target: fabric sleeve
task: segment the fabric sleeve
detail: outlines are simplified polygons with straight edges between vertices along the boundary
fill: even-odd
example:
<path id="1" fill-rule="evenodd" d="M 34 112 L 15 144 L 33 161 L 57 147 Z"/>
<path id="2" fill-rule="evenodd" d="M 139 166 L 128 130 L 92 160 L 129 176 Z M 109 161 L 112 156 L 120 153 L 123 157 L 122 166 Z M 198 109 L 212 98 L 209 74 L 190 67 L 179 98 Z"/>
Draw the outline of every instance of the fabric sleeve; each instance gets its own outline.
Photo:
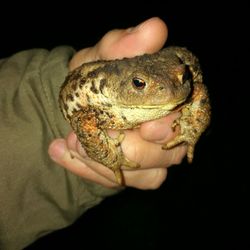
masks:
<path id="1" fill-rule="evenodd" d="M 107 196 L 117 193 L 118 190 L 105 188 L 94 183 L 88 182 L 72 174 L 63 168 L 56 165 L 48 156 L 48 145 L 55 138 L 64 136 L 71 130 L 58 108 L 58 95 L 60 86 L 68 72 L 68 63 L 75 51 L 69 47 L 59 47 L 50 51 L 37 49 L 20 52 L 6 59 L 0 60 L 0 249 L 22 249 L 40 237 L 57 229 L 65 227 L 73 222 L 88 209 L 98 204 Z"/>

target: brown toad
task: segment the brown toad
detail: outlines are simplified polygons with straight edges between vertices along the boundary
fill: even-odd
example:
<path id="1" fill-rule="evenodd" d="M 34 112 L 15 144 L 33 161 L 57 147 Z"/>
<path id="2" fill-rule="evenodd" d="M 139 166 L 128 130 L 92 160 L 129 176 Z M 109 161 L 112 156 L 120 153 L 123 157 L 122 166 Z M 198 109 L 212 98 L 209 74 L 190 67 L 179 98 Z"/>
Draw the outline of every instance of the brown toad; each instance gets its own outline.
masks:
<path id="1" fill-rule="evenodd" d="M 192 162 L 195 144 L 210 122 L 210 105 L 206 87 L 203 83 L 201 71 L 198 60 L 191 52 L 184 48 L 178 47 L 168 47 L 155 54 L 138 56 L 133 58 L 125 58 L 121 60 L 101 61 L 86 63 L 70 72 L 61 88 L 59 100 L 61 109 L 65 119 L 69 122 L 89 157 L 111 169 L 115 174 L 118 183 L 122 183 L 121 166 L 137 168 L 138 164 L 127 159 L 122 152 L 120 145 L 124 137 L 122 130 L 138 127 L 143 122 L 163 117 L 173 111 L 179 110 L 183 115 L 173 123 L 173 129 L 179 124 L 181 133 L 161 148 L 169 149 L 181 143 L 186 143 L 188 147 L 187 156 L 188 161 Z M 116 138 L 110 138 L 106 131 L 108 129 L 115 129 L 120 131 L 120 135 Z"/>

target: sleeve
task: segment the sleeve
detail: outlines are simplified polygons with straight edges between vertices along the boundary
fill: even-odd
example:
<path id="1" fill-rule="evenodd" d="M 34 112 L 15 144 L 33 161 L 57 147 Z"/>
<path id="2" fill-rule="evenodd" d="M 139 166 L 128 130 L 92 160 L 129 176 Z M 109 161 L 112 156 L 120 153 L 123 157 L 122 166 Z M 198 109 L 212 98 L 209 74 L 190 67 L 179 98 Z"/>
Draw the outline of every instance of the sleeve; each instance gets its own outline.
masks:
<path id="1" fill-rule="evenodd" d="M 72 174 L 63 168 L 56 165 L 49 157 L 47 153 L 49 143 L 56 137 L 66 136 L 70 129 L 67 123 L 63 118 L 58 106 L 58 95 L 60 86 L 68 72 L 68 63 L 75 51 L 69 47 L 59 47 L 50 51 L 37 49 L 20 52 L 6 59 L 0 60 L 0 187 L 0 249 L 22 249 L 40 237 L 53 231 L 67 226 L 73 222 L 88 209 L 98 204 L 107 196 L 117 193 L 119 190 L 108 189 L 93 183 L 88 182 Z"/>

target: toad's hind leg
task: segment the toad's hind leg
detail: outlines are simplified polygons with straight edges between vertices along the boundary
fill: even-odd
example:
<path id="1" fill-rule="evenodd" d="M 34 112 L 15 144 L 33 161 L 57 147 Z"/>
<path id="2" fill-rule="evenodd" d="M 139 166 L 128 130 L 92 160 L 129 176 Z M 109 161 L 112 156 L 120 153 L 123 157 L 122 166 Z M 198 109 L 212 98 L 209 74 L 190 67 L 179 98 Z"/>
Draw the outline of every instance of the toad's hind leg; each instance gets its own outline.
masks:
<path id="1" fill-rule="evenodd" d="M 124 155 L 121 148 L 121 143 L 125 136 L 121 132 L 117 138 L 112 138 L 108 135 L 106 131 L 101 129 L 99 125 L 99 121 L 96 114 L 95 110 L 87 110 L 82 110 L 74 113 L 71 120 L 71 125 L 79 140 L 86 151 L 87 155 L 94 160 L 104 165 L 113 171 L 119 184 L 122 184 L 123 180 L 122 174 L 121 167 L 124 166 L 132 168 L 136 168 L 140 167 L 140 165 L 127 159 Z"/>

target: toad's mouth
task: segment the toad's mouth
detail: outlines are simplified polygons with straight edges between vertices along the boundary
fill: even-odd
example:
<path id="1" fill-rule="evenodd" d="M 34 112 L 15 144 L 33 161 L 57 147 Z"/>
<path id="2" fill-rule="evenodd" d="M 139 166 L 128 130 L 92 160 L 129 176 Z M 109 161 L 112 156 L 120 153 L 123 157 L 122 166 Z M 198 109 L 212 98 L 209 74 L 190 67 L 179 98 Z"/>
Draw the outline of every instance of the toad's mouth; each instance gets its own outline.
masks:
<path id="1" fill-rule="evenodd" d="M 131 104 L 127 105 L 123 104 L 119 105 L 121 109 L 135 109 L 152 110 L 158 109 L 161 110 L 172 111 L 176 108 L 178 107 L 185 102 L 186 98 L 185 96 L 185 98 L 181 98 L 173 101 L 174 102 L 170 102 L 161 104 Z"/>
<path id="2" fill-rule="evenodd" d="M 182 104 L 186 103 L 185 102 L 186 98 L 181 98 L 183 99 L 176 100 L 173 102 L 168 103 L 164 104 L 149 105 L 145 104 L 135 105 L 117 105 L 113 108 L 112 112 L 118 116 L 116 117 L 120 117 L 123 122 L 121 122 L 122 126 L 119 128 L 124 129 L 132 128 L 139 125 L 144 122 L 161 118 L 182 107 Z"/>

